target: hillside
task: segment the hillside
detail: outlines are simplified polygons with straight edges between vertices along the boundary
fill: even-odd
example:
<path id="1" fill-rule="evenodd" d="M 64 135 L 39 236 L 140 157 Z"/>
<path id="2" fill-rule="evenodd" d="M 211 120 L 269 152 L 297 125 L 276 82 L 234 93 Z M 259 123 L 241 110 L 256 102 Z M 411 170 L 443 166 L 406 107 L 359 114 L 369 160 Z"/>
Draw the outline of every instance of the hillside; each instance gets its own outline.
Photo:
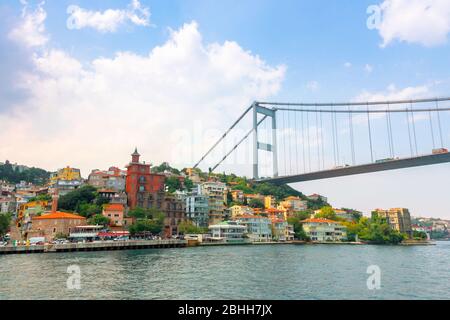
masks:
<path id="1" fill-rule="evenodd" d="M 50 178 L 50 172 L 43 169 L 33 167 L 29 168 L 24 166 L 17 166 L 7 162 L 4 164 L 0 164 L 0 180 L 4 180 L 10 183 L 14 183 L 15 184 L 21 181 L 31 182 L 31 183 L 39 185 L 45 184 Z"/>

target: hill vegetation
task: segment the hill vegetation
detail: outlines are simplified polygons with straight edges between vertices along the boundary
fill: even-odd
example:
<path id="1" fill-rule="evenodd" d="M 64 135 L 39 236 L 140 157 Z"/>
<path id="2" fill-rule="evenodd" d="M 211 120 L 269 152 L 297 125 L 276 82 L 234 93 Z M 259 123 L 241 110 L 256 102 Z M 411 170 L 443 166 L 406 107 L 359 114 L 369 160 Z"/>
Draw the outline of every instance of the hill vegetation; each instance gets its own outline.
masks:
<path id="1" fill-rule="evenodd" d="M 47 183 L 50 177 L 50 172 L 43 169 L 33 167 L 31 168 L 26 167 L 22 166 L 14 166 L 10 163 L 6 163 L 0 166 L 0 180 L 4 180 L 10 183 L 16 184 L 22 181 L 35 184 L 40 185 Z"/>

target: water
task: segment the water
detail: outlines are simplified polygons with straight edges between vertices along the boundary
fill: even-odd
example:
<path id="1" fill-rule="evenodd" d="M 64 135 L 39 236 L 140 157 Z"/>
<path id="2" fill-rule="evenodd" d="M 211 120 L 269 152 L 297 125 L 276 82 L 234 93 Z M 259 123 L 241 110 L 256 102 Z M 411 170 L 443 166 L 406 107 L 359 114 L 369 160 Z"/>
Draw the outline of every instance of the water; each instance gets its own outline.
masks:
<path id="1" fill-rule="evenodd" d="M 450 242 L 439 242 L 436 246 L 414 247 L 390 246 L 360 246 L 332 245 L 298 246 L 292 245 L 205 247 L 183 249 L 47 254 L 0 256 L 0 299 L 277 299 L 450 299 Z M 81 268 L 81 290 L 67 290 L 67 267 L 74 264 Z M 369 265 L 378 265 L 381 270 L 381 290 L 368 290 L 366 282 L 369 276 L 366 272 Z"/>

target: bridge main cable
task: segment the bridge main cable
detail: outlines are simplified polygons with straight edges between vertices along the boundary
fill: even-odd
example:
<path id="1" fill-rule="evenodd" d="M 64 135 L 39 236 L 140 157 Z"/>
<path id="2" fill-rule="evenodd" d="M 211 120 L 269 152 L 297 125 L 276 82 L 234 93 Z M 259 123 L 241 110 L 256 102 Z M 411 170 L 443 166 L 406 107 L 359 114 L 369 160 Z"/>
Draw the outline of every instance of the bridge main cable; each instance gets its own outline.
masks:
<path id="1" fill-rule="evenodd" d="M 278 106 L 288 106 L 312 107 L 319 106 L 317 107 L 331 106 L 353 106 L 382 105 L 391 104 L 389 105 L 398 104 L 420 103 L 435 102 L 450 101 L 450 97 L 443 97 L 439 98 L 419 99 L 400 100 L 386 101 L 362 102 L 354 102 L 332 103 L 296 103 L 274 102 L 255 102 L 259 105 Z M 294 108 L 289 110 L 295 110 Z M 279 110 L 284 110 L 280 108 Z"/>

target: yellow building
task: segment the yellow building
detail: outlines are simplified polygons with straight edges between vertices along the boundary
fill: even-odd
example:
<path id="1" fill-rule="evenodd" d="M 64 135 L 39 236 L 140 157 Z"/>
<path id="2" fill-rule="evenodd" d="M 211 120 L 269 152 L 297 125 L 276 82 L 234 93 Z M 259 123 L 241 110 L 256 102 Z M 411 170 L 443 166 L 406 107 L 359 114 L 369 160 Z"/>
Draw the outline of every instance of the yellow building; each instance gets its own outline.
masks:
<path id="1" fill-rule="evenodd" d="M 411 219 L 409 210 L 405 208 L 392 208 L 388 210 L 377 209 L 372 212 L 372 217 L 377 217 L 386 219 L 387 222 L 393 230 L 397 230 L 401 233 L 406 233 L 410 238 L 412 235 Z"/>
<path id="2" fill-rule="evenodd" d="M 54 172 L 51 176 L 51 181 L 54 182 L 58 180 L 63 180 L 70 181 L 77 180 L 81 180 L 81 176 L 80 169 L 70 168 L 72 167 L 67 166 L 66 168 L 60 169 L 55 173 Z"/>
<path id="3" fill-rule="evenodd" d="M 265 209 L 275 208 L 276 206 L 276 200 L 274 196 L 266 196 L 265 195 L 264 200 Z"/>
<path id="4" fill-rule="evenodd" d="M 254 210 L 248 206 L 236 205 L 229 208 L 232 219 L 233 219 L 240 216 L 248 215 L 252 215 L 254 214 Z"/>

